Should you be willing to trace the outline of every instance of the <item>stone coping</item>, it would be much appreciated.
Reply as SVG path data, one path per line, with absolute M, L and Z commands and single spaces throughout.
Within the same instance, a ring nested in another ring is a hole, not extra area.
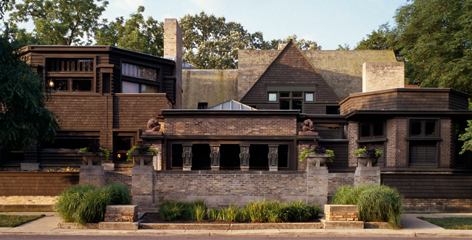
M 322 229 L 322 225 L 321 222 L 306 222 L 304 223 L 143 223 L 139 224 L 139 229 L 148 229 L 171 230 L 250 230 L 273 229 Z
M 306 175 L 306 171 L 253 171 L 255 170 L 244 171 L 236 170 L 238 171 L 228 170 L 230 171 L 222 170 L 218 171 L 204 170 L 179 171 L 174 170 L 166 170 L 162 171 L 155 171 L 156 175 L 174 174 L 183 175 L 189 175 L 193 174 L 200 175 Z

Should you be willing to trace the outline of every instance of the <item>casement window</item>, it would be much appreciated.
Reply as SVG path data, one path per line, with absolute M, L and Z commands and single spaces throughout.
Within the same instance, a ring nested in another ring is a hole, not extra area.
M 306 102 L 314 102 L 314 92 L 294 91 L 280 91 L 276 92 L 268 92 L 267 94 L 267 98 L 269 103 L 279 103 L 279 109 L 294 110 L 303 110 L 303 104 Z
M 74 78 L 76 77 L 67 78 L 57 77 L 53 77 L 48 79 L 48 86 L 53 90 L 57 92 L 92 92 L 93 90 L 92 85 L 93 79 L 92 77 L 78 78 L 80 77 Z
M 385 136 L 384 131 L 384 123 L 382 122 L 375 122 L 371 123 L 360 123 L 359 126 L 359 138 L 361 139 L 374 138 L 378 138 L 383 137 Z
M 122 93 L 158 93 L 159 91 L 158 74 L 158 70 L 153 68 L 141 66 L 136 65 L 128 63 L 122 63 Z
M 416 167 L 438 167 L 438 147 L 440 139 L 439 130 L 439 119 L 410 119 L 408 127 L 408 134 L 409 136 L 408 140 L 409 146 L 409 166 Z

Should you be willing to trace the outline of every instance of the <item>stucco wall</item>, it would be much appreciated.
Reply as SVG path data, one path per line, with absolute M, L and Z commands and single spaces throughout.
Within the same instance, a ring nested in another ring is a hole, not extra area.
M 198 102 L 204 102 L 208 103 L 208 108 L 232 99 L 238 100 L 237 92 L 238 76 L 237 70 L 200 70 L 184 69 L 182 72 L 183 78 L 183 98 L 182 109 L 197 109 L 198 105 Z

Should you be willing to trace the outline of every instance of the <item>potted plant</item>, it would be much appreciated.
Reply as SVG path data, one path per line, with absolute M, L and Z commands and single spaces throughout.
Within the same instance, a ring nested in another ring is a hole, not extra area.
M 151 147 L 151 144 L 146 144 L 141 141 L 127 152 L 127 161 L 130 161 L 134 159 L 133 164 L 134 165 L 141 165 L 141 166 L 145 165 L 149 165 L 152 161 L 153 156 L 157 155 L 158 154 L 158 150 Z
M 383 151 L 379 149 L 376 147 L 371 147 L 363 146 L 359 145 L 357 150 L 352 153 L 357 157 L 358 161 L 358 166 L 365 167 L 370 167 L 374 166 L 377 162 L 378 158 L 382 156 Z
M 88 147 L 82 148 L 79 150 L 78 155 L 82 156 L 83 160 L 83 162 L 82 160 L 83 165 L 100 165 L 102 159 L 104 155 L 107 161 L 109 157 L 109 153 L 107 149 L 105 148 L 100 147 L 100 146 L 97 141 L 92 141 L 89 145 Z
M 326 166 L 324 165 L 328 162 L 333 162 L 334 156 L 335 158 L 334 151 L 332 150 L 327 149 L 324 147 L 320 147 L 322 146 L 318 145 L 315 147 L 311 146 L 307 149 L 302 152 L 300 156 L 300 161 L 302 161 L 306 158 L 307 159 L 307 163 L 314 166 L 318 168 L 321 166 Z

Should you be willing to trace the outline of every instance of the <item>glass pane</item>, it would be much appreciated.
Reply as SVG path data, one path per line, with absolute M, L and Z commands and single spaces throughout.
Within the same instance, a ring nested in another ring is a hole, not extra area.
M 158 88 L 155 86 L 146 85 L 142 84 L 141 87 L 141 93 L 158 93 Z
M 269 93 L 268 100 L 271 101 L 277 101 L 277 94 L 275 93 Z
M 414 120 L 410 122 L 410 135 L 413 136 L 417 136 L 421 135 L 421 121 Z
M 370 124 L 362 124 L 360 125 L 361 127 L 361 137 L 369 137 L 371 136 L 370 131 Z
M 66 79 L 52 79 L 53 85 L 52 89 L 58 91 L 65 91 L 69 90 L 68 84 L 68 80 Z M 50 84 L 49 81 L 48 84 Z
M 373 126 L 373 136 L 382 136 L 383 134 L 383 123 L 374 123 Z
M 292 92 L 292 97 L 302 97 L 303 95 L 303 93 L 301 92 Z
M 305 93 L 305 101 L 311 101 L 309 102 L 314 101 L 314 94 L 312 93 Z
M 72 82 L 72 90 L 75 91 L 92 91 L 92 83 L 91 79 L 73 79 Z
M 125 81 L 123 81 L 122 84 L 122 93 L 139 93 L 139 84 Z
M 290 92 L 280 92 L 280 97 L 290 97 Z
M 436 121 L 426 121 L 425 126 L 425 136 L 435 136 L 436 126 Z
M 280 100 L 280 109 L 290 109 L 290 100 Z
M 292 109 L 295 110 L 302 110 L 302 102 L 304 101 L 300 100 L 292 100 Z

